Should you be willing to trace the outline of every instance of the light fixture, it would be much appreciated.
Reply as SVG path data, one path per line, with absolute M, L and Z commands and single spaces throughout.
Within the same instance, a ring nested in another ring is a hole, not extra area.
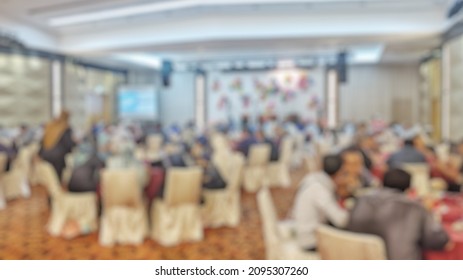
M 381 59 L 384 52 L 384 46 L 382 45 L 375 45 L 371 46 L 368 46 L 353 48 L 349 51 L 349 63 L 354 64 L 374 64 L 380 62 Z
M 117 54 L 113 55 L 114 58 L 118 60 L 131 63 L 150 68 L 158 70 L 159 69 L 161 69 L 162 65 L 162 61 L 160 58 L 153 56 L 144 54 L 134 53 L 125 53 L 121 54 Z

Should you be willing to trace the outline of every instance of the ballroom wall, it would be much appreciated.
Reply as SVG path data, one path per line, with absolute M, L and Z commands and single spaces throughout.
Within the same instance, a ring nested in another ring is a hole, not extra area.
M 463 36 L 460 36 L 451 40 L 444 45 L 443 57 L 443 77 L 444 81 L 443 104 L 443 137 L 455 141 L 460 141 L 463 137 L 463 78 Z
M 31 56 L 24 56 L 16 54 L 6 54 L 0 53 L 0 125 L 5 126 L 14 126 L 22 123 L 31 124 L 40 124 L 49 120 L 51 116 L 51 83 L 50 64 L 48 60 Z
M 95 117 L 102 118 L 105 122 L 110 123 L 116 119 L 116 96 L 118 87 L 126 82 L 124 75 L 115 72 L 95 69 L 67 62 L 65 66 L 64 92 L 63 101 L 63 108 L 66 108 L 71 114 L 71 126 L 79 128 L 87 128 L 91 118 Z
M 373 117 L 379 117 L 389 122 L 394 121 L 405 123 L 412 124 L 418 121 L 419 79 L 419 66 L 416 64 L 381 64 L 383 65 L 360 66 L 350 67 L 348 73 L 349 83 L 340 87 L 340 113 L 341 121 L 365 121 L 369 120 Z

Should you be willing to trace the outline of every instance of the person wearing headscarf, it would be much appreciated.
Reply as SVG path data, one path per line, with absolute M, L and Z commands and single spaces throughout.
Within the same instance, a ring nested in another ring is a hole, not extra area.
M 67 111 L 63 111 L 59 117 L 53 120 L 46 125 L 43 137 L 39 154 L 42 159 L 48 162 L 53 166 L 57 173 L 60 179 L 61 178 L 62 172 L 65 167 L 65 155 L 70 153 L 75 144 L 72 138 L 72 131 L 69 125 L 69 114 Z

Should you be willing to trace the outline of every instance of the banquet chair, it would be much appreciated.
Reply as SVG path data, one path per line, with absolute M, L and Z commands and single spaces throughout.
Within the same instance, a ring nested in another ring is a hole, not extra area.
M 33 152 L 29 147 L 24 147 L 20 149 L 20 150 L 15 160 L 12 162 L 10 170 L 3 175 L 1 179 L 1 183 L 3 187 L 5 198 L 8 200 L 20 198 L 28 198 L 31 194 L 29 182 L 29 178 L 31 177 L 31 167 Z
M 318 227 L 316 232 L 317 236 L 317 247 L 321 260 L 386 260 L 387 258 L 386 248 L 383 239 L 376 235 L 355 233 L 337 229 L 333 227 L 324 225 Z
M 425 196 L 429 194 L 431 190 L 430 173 L 430 169 L 427 164 L 419 163 L 407 163 L 402 166 L 404 170 L 408 172 L 412 177 L 411 183 L 411 187 L 416 190 L 418 196 Z
M 298 132 L 293 136 L 291 137 L 292 139 L 291 147 L 289 153 L 290 160 L 289 164 L 293 167 L 296 168 L 300 167 L 303 163 L 304 159 L 305 150 L 304 144 L 305 146 L 305 138 L 303 134 Z
M 231 150 L 229 143 L 225 135 L 221 133 L 213 133 L 211 137 L 211 146 L 214 153 L 226 152 L 230 152 Z
M 70 179 L 72 175 L 72 172 L 75 166 L 74 161 L 75 163 L 75 158 L 73 153 L 70 153 L 65 156 L 65 167 L 62 173 L 62 183 L 65 187 L 66 186 L 69 184 Z
M 437 145 L 436 144 L 435 149 L 436 155 L 439 161 L 443 163 L 447 163 L 449 161 L 450 157 L 450 146 L 446 143 L 442 143 Z
M 266 177 L 267 173 L 267 169 L 270 158 L 271 152 L 271 148 L 269 144 L 253 144 L 250 149 L 247 167 L 245 168 L 243 176 L 244 184 L 244 189 L 248 192 L 254 192 L 258 191 L 260 187 L 268 185 L 268 181 Z
M 49 234 L 53 236 L 58 236 L 62 235 L 63 230 L 67 222 L 73 221 L 79 224 L 80 234 L 86 234 L 95 231 L 97 228 L 97 198 L 95 193 L 70 193 L 63 190 L 60 184 L 59 179 L 54 169 L 51 164 L 45 161 L 41 161 L 37 163 L 35 172 L 37 172 L 37 182 L 46 188 L 48 193 L 51 198 L 51 214 L 46 227 Z
M 291 158 L 293 147 L 293 142 L 291 138 L 286 137 L 282 141 L 280 149 L 280 155 L 277 162 L 270 162 L 267 167 L 266 174 L 269 186 L 276 187 L 289 187 L 291 184 L 290 170 Z
M 238 153 L 231 154 L 214 154 L 212 158 L 213 163 L 217 166 L 220 166 L 220 163 L 227 163 L 223 168 L 218 167 L 219 171 L 221 175 L 227 183 L 226 188 L 224 189 L 210 190 L 204 190 L 203 195 L 205 203 L 202 208 L 202 213 L 204 225 L 207 227 L 215 228 L 223 226 L 235 227 L 239 224 L 241 216 L 241 205 L 240 201 L 241 193 L 240 194 L 241 175 L 244 164 L 244 157 Z
M 202 170 L 198 167 L 189 167 L 187 168 L 170 168 L 167 172 L 164 198 L 155 200 L 151 207 L 151 237 L 163 246 L 173 246 L 185 242 L 192 242 L 202 240 L 204 235 L 200 204 L 202 176 Z
M 328 139 L 320 139 L 316 144 L 317 155 L 321 157 L 321 158 L 330 153 L 332 149 L 332 145 Z
M 316 155 L 307 155 L 305 158 L 305 167 L 307 172 L 311 173 L 316 172 L 321 170 L 321 159 Z
M 382 145 L 379 148 L 381 154 L 385 154 L 388 155 L 394 153 L 399 150 L 400 146 L 395 143 L 386 143 Z
M 158 134 L 153 134 L 155 135 L 149 135 L 146 140 L 146 144 L 145 159 L 149 161 L 155 161 L 159 159 L 162 147 L 163 141 L 163 140 L 162 136 Z
M 306 252 L 300 248 L 295 237 L 293 236 L 284 236 L 280 229 L 276 211 L 269 189 L 264 187 L 258 192 L 257 197 L 258 207 L 261 219 L 266 252 L 266 260 L 314 260 L 319 259 L 318 254 L 313 252 Z
M 148 222 L 147 213 L 142 200 L 142 189 L 139 183 L 137 170 L 132 168 L 122 168 L 120 169 L 103 169 L 101 179 L 101 187 L 102 205 L 103 209 L 100 224 L 99 243 L 104 246 L 111 246 L 115 244 L 141 244 L 144 240 L 148 233 Z

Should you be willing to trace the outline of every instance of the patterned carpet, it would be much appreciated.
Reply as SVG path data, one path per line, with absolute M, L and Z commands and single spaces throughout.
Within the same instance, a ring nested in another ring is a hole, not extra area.
M 236 228 L 206 229 L 204 241 L 192 244 L 184 244 L 174 247 L 166 248 L 159 245 L 151 239 L 146 239 L 142 245 L 136 246 L 125 246 L 103 247 L 98 244 L 98 237 L 96 233 L 70 240 L 48 236 L 45 227 L 49 213 L 45 189 L 38 186 L 32 188 L 32 196 L 28 199 L 20 199 L 9 202 L 5 210 L 0 211 L 0 259 L 25 259 L 29 260 L 44 259 L 76 260 L 97 259 L 107 260 L 118 259 L 150 260 L 155 259 L 171 260 L 194 259 L 229 260 L 265 259 L 265 249 L 262 235 L 260 219 L 254 194 L 242 194 L 242 217 L 240 225 Z M 303 170 L 292 173 L 293 187 L 289 189 L 272 189 L 273 198 L 280 218 L 284 218 L 292 204 L 295 193 L 295 188 L 304 174 Z

